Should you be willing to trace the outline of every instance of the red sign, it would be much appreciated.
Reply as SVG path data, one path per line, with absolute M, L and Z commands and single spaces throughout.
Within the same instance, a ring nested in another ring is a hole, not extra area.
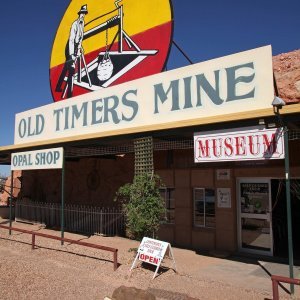
M 250 128 L 246 128 L 242 129 L 234 129 L 234 131 L 229 130 L 220 132 L 216 131 L 209 133 L 194 133 L 194 162 L 200 162 L 232 161 L 239 160 L 251 160 L 274 159 L 284 159 L 283 129 L 279 128 L 268 129 Z

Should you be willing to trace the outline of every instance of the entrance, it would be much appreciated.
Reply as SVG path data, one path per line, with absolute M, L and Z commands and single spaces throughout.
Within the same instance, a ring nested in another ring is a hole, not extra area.
M 272 204 L 272 212 L 274 244 L 274 256 L 285 258 L 289 257 L 288 256 L 288 242 L 287 219 L 287 211 L 286 196 L 285 179 L 272 179 L 271 182 Z M 293 251 L 295 259 L 300 259 L 300 236 L 298 231 L 300 227 L 300 179 L 290 179 L 291 195 L 291 213 L 292 223 L 293 245 Z
M 271 183 L 269 179 L 261 178 L 244 178 L 237 181 L 238 185 L 238 229 L 239 227 L 238 240 L 239 250 L 245 252 L 266 255 L 273 255 L 273 241 L 272 228 L 271 205 Z

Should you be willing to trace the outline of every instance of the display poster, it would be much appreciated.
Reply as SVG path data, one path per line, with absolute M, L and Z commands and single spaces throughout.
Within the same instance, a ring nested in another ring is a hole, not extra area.
M 231 189 L 229 188 L 219 188 L 218 187 L 217 192 L 218 208 L 231 208 Z
M 268 212 L 269 204 L 269 184 L 267 183 L 251 182 L 253 183 L 240 183 L 240 189 L 241 209 L 241 213 L 245 213 L 266 214 Z

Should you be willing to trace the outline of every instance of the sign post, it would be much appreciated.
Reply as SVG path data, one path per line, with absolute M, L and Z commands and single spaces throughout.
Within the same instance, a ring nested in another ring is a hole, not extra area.
M 65 179 L 65 158 L 63 154 L 62 161 L 62 165 L 61 182 L 61 186 L 62 184 L 61 191 L 61 238 L 64 238 L 64 196 L 65 192 L 64 194 L 65 183 L 64 185 Z M 61 241 L 61 245 L 64 245 L 64 241 L 62 239 Z
M 11 235 L 12 219 L 12 206 L 13 190 L 13 180 L 14 172 L 12 169 L 11 174 L 11 185 L 10 196 L 9 200 L 10 198 L 9 205 L 9 220 L 10 218 L 9 225 L 10 223 L 9 235 Z
M 287 220 L 288 242 L 288 250 L 289 266 L 289 270 L 290 278 L 294 278 L 294 273 L 293 268 L 294 264 L 293 251 L 292 225 L 291 206 L 291 198 L 290 194 L 291 190 L 290 187 L 290 177 L 289 156 L 288 135 L 288 130 L 287 126 L 284 126 L 283 131 L 284 138 L 285 160 L 285 172 L 286 192 L 287 214 Z M 295 291 L 294 287 L 294 284 L 290 284 L 291 293 L 293 296 Z
M 165 256 L 167 250 L 169 250 L 169 255 L 172 260 L 173 260 L 173 264 L 175 272 L 177 272 L 176 267 L 176 265 L 174 257 L 170 243 L 165 242 L 145 237 L 144 237 L 138 249 L 138 251 L 131 268 L 130 271 L 134 269 L 138 260 L 143 261 L 141 262 L 149 263 L 156 266 L 156 269 L 154 275 L 152 279 L 154 279 L 156 276 L 162 261 Z

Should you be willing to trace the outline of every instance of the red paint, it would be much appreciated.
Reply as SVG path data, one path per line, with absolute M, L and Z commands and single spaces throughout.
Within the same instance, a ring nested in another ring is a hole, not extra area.
M 143 254 L 140 254 L 139 257 L 139 259 L 145 262 L 148 262 L 153 264 L 158 265 L 159 261 L 159 259 L 158 258 Z
M 270 136 L 266 134 L 259 135 L 255 134 L 245 134 L 245 136 L 220 137 L 201 139 L 197 140 L 198 154 L 198 158 L 218 158 L 226 156 L 227 157 L 231 157 L 235 156 L 240 157 L 245 156 L 250 154 L 254 156 L 259 156 L 265 153 L 274 154 L 278 154 L 276 134 L 275 133 Z
M 171 44 L 173 22 L 171 21 L 143 32 L 131 37 L 141 50 L 160 50 L 155 56 L 149 56 L 136 66 L 125 74 L 116 80 L 111 86 L 158 73 L 162 71 L 166 62 Z M 63 63 L 50 69 L 50 81 L 51 89 L 54 101 L 58 101 L 62 100 L 62 93 L 55 92 L 55 87 L 64 65 Z M 87 64 L 97 57 L 99 52 L 105 51 L 105 47 L 85 54 L 85 59 Z M 74 85 L 73 96 L 76 96 L 90 92 L 90 90 Z M 117 43 L 115 43 L 111 49 L 111 51 L 117 51 Z M 130 50 L 126 46 L 123 50 Z

